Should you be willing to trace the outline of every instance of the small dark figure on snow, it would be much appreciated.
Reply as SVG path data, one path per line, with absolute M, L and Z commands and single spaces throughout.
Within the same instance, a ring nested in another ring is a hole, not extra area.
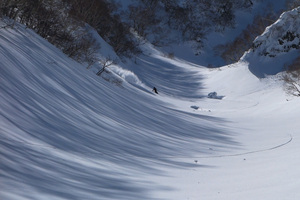
M 156 87 L 155 88 L 154 86 L 152 91 L 156 93 L 157 95 L 158 93 Z

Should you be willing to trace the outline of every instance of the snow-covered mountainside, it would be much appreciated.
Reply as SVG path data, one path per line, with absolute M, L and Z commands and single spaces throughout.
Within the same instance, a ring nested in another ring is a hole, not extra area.
M 260 36 L 255 39 L 252 49 L 243 56 L 242 60 L 250 61 L 250 69 L 253 73 L 259 77 L 263 77 L 266 75 L 273 75 L 284 70 L 284 66 L 294 60 L 300 53 L 300 7 L 299 7 L 287 12 L 284 12 L 276 22 L 270 26 L 266 28 L 265 32 Z M 258 62 L 252 58 L 259 58 L 259 62 Z
M 267 27 L 266 31 L 260 36 L 255 39 L 254 43 L 253 52 L 257 51 L 259 55 L 269 56 L 270 57 L 274 57 L 281 53 L 287 53 L 293 50 L 300 49 L 300 6 L 290 11 L 283 13 L 277 21 L 269 27 Z
M 112 66 L 111 74 L 117 78 L 117 82 L 107 81 L 68 57 L 48 42 L 23 25 L 15 24 L 14 28 L 8 27 L 0 29 L 0 156 L 0 199 L 9 200 L 131 200 L 169 200 L 196 199 L 213 200 L 217 199 L 228 200 L 238 199 L 249 200 L 257 199 L 270 200 L 293 200 L 300 199 L 299 189 L 300 185 L 300 155 L 300 126 L 299 122 L 300 98 L 287 95 L 282 87 L 282 82 L 272 78 L 259 79 L 250 72 L 253 63 L 246 60 L 217 69 L 209 69 L 176 57 L 170 58 L 150 45 L 144 45 L 144 54 L 136 58 L 134 62 L 126 63 L 128 69 L 124 69 L 121 64 Z M 284 63 L 294 55 L 290 52 L 284 56 Z M 259 56 L 247 54 L 249 59 L 258 60 Z M 264 67 L 256 68 L 256 73 L 264 73 Z M 154 85 L 158 90 L 158 95 L 151 92 Z M 211 99 L 207 95 L 212 92 L 216 92 Z M 0 26 L 5 27 L 5 23 L 1 21 Z

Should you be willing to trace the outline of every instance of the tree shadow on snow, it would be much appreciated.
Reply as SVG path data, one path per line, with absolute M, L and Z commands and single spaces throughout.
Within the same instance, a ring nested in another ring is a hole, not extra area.
M 41 40 L 38 46 L 31 44 L 21 47 L 23 52 L 32 51 L 33 57 L 36 52 L 50 51 L 39 56 L 39 60 L 29 60 L 18 61 L 18 56 L 13 62 L 14 69 L 8 67 L 1 69 L 1 118 L 3 125 L 0 138 L 1 158 L 1 190 L 0 197 L 7 199 L 15 199 L 23 197 L 27 199 L 70 199 L 74 200 L 89 199 L 151 199 L 152 191 L 169 190 L 173 189 L 162 185 L 156 185 L 145 178 L 153 176 L 169 176 L 167 169 L 177 168 L 188 169 L 198 167 L 212 167 L 201 165 L 201 159 L 196 165 L 193 159 L 205 155 L 212 154 L 209 148 L 218 151 L 229 151 L 234 148 L 239 148 L 239 144 L 234 141 L 232 132 L 227 129 L 229 122 L 219 118 L 175 110 L 158 100 L 138 91 L 116 87 L 98 78 L 87 75 L 75 67 L 71 68 L 65 63 L 63 55 L 57 56 L 54 63 L 46 61 L 53 59 L 54 53 L 43 46 L 45 41 Z M 199 74 L 186 71 L 182 68 L 162 60 L 156 66 L 149 62 L 137 74 L 149 85 L 155 85 L 163 93 L 185 98 L 198 98 L 202 96 L 194 89 L 201 89 L 202 85 L 199 79 Z M 7 58 L 15 55 L 7 50 Z M 39 68 L 30 68 L 31 64 Z M 3 58 L 5 63 L 11 62 Z
M 204 94 L 201 94 L 201 90 L 203 87 L 201 80 L 203 79 L 202 75 L 198 73 L 196 69 L 187 69 L 186 66 L 180 66 L 180 64 L 185 65 L 175 60 L 160 57 L 156 57 L 144 56 L 137 59 L 136 65 L 134 65 L 134 72 L 139 78 L 142 82 L 150 87 L 157 87 L 158 91 L 170 96 L 174 96 L 180 98 L 201 98 L 205 96 Z
M 180 168 L 185 169 L 210 166 L 201 165 L 201 160 L 195 165 L 195 158 L 210 154 L 210 149 L 229 151 L 233 148 L 238 148 L 239 144 L 232 139 L 232 133 L 226 131 L 226 126 L 229 122 L 219 118 L 184 112 L 164 106 L 160 102 L 150 101 L 145 97 L 136 98 L 134 94 L 130 99 L 125 95 L 115 96 L 117 100 L 113 102 L 113 98 L 107 100 L 101 99 L 105 103 L 98 107 L 92 96 L 87 97 L 81 93 L 87 85 L 78 86 L 79 92 L 72 91 L 73 98 L 64 97 L 64 101 L 53 107 L 53 102 L 63 101 L 54 96 L 47 98 L 48 103 L 43 102 L 43 107 L 39 107 L 37 103 L 43 101 L 44 97 L 35 95 L 36 102 L 23 95 L 15 98 L 15 103 L 22 107 L 12 120 L 9 115 L 5 116 L 7 124 L 12 124 L 20 135 L 25 135 L 22 140 L 15 140 L 10 135 L 17 135 L 8 131 L 1 139 L 1 157 L 6 159 L 0 166 L 3 185 L 9 182 L 26 184 L 18 188 L 14 195 L 28 195 L 28 199 L 38 199 L 42 196 L 57 197 L 65 199 L 133 199 L 151 199 L 151 191 L 170 190 L 173 189 L 162 185 L 153 185 L 142 177 L 151 176 L 169 176 L 163 168 Z M 22 142 L 27 137 L 33 138 L 35 142 L 28 141 Z M 35 191 L 30 194 L 26 193 L 26 188 Z M 116 93 L 123 93 L 122 89 L 117 89 Z M 129 102 L 135 101 L 135 106 Z

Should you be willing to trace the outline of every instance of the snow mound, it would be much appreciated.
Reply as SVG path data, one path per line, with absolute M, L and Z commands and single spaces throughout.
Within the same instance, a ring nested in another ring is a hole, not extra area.
M 223 96 L 218 96 L 217 92 L 210 92 L 207 97 L 211 99 L 222 99 L 225 97 Z

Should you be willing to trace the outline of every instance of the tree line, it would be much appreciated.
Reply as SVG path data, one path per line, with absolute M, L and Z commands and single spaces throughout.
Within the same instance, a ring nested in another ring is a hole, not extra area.
M 0 0 L 0 16 L 5 16 L 21 23 L 34 30 L 40 35 L 59 48 L 65 53 L 78 61 L 92 63 L 96 61 L 95 54 L 100 47 L 96 44 L 93 38 L 86 29 L 86 24 L 95 29 L 102 38 L 113 47 L 116 53 L 121 56 L 130 56 L 140 53 L 139 43 L 145 39 L 155 45 L 164 45 L 169 42 L 181 40 L 182 41 L 194 41 L 197 49 L 201 49 L 206 36 L 210 31 L 223 31 L 227 28 L 233 28 L 235 25 L 235 16 L 234 12 L 238 9 L 243 10 L 251 9 L 255 0 L 195 0 L 191 1 L 171 0 L 132 0 L 133 2 L 128 8 L 121 12 L 119 8 L 120 6 L 112 0 L 14 0 Z M 231 44 L 227 44 L 216 48 L 216 52 L 228 62 L 232 62 L 238 60 L 242 53 L 250 47 L 253 40 L 268 25 L 277 17 L 269 15 L 262 17 L 260 16 L 255 18 L 253 25 L 249 25 L 243 33 Z M 287 0 L 291 5 L 291 2 L 295 4 L 296 0 Z M 170 37 L 175 31 L 178 35 L 174 37 Z
M 116 9 L 116 5 L 105 0 L 63 0 L 59 1 L 55 0 L 0 0 L 0 17 L 7 17 L 23 24 L 37 32 L 37 33 L 62 50 L 66 54 L 80 62 L 86 62 L 91 63 L 95 62 L 95 54 L 100 47 L 95 41 L 87 29 L 87 24 L 98 32 L 114 49 L 117 54 L 121 55 L 130 56 L 131 54 L 139 52 L 137 45 L 129 30 L 129 28 L 126 24 L 121 22 L 120 16 L 114 13 Z
M 202 0 L 186 1 L 183 3 L 179 0 L 138 0 L 133 4 L 124 12 L 119 12 L 118 6 L 114 1 L 100 0 L 0 0 L 0 15 L 8 17 L 24 24 L 61 49 L 68 55 L 79 60 L 86 60 L 93 51 L 87 52 L 89 48 L 96 49 L 100 47 L 93 46 L 94 42 L 87 32 L 84 31 L 84 24 L 87 24 L 94 28 L 99 34 L 105 40 L 113 47 L 117 54 L 122 55 L 129 56 L 140 52 L 138 45 L 138 41 L 135 34 L 143 39 L 147 39 L 154 44 L 160 45 L 173 38 L 168 38 L 170 31 L 175 30 L 181 34 L 180 37 L 185 41 L 196 41 L 201 48 L 206 33 L 212 29 L 219 31 L 223 31 L 226 27 L 234 27 L 235 19 L 234 13 L 235 9 L 249 8 L 253 4 L 251 0 Z
M 198 47 L 201 48 L 206 34 L 211 31 L 223 31 L 227 28 L 233 28 L 235 24 L 235 17 L 234 13 L 236 9 L 247 9 L 252 7 L 253 3 L 251 0 L 195 0 L 191 1 L 169 0 L 135 0 L 140 3 L 132 4 L 124 15 L 125 19 L 127 16 L 130 25 L 138 35 L 143 37 L 155 44 L 161 45 L 165 42 L 173 39 L 177 41 L 178 38 L 167 38 L 173 30 L 180 34 L 179 37 L 183 41 L 194 41 L 198 43 Z M 161 41 L 163 37 L 165 40 Z

